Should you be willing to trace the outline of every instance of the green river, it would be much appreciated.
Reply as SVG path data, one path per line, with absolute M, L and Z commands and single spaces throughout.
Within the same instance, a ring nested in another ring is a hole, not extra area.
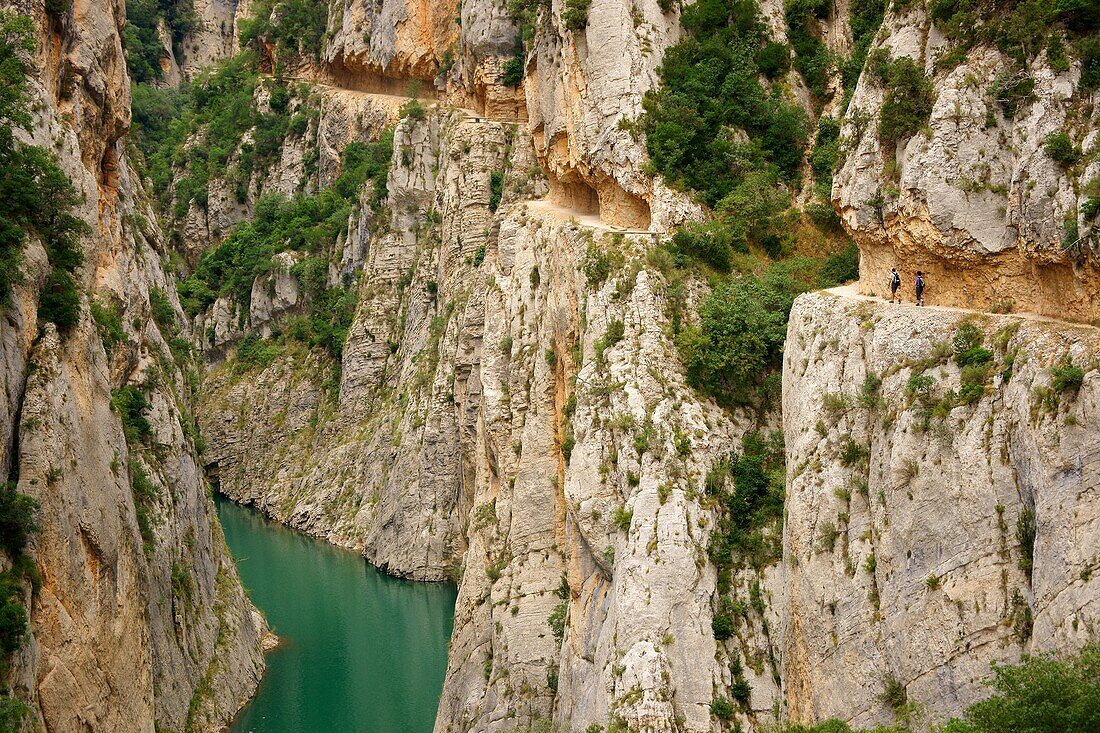
M 232 733 L 431 733 L 446 666 L 456 593 L 451 585 L 401 581 L 379 572 L 358 555 L 299 534 L 269 520 L 256 511 L 218 497 L 217 508 L 231 552 L 236 559 L 241 579 L 256 606 L 263 611 L 282 644 L 267 656 L 268 668 L 255 697 L 229 728 Z

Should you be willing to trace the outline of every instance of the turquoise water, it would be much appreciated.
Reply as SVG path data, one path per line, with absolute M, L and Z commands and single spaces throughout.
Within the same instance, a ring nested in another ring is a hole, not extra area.
M 450 585 L 407 582 L 381 574 L 357 555 L 284 528 L 255 511 L 218 498 L 217 508 L 230 549 L 237 562 L 240 576 L 254 603 L 262 610 L 283 644 L 267 655 L 268 669 L 255 697 L 232 724 L 230 733 L 428 733 L 432 730 L 446 666 L 447 645 L 452 628 L 456 590 Z

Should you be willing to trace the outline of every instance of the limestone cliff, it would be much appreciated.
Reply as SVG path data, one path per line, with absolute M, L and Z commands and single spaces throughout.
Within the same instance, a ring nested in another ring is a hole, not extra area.
M 826 293 L 801 297 L 792 315 L 785 357 L 783 412 L 787 448 L 788 506 L 783 535 L 788 604 L 782 616 L 784 697 L 791 718 L 811 720 L 837 716 L 862 726 L 890 722 L 892 713 L 881 700 L 887 681 L 896 681 L 936 719 L 959 713 L 981 693 L 990 662 L 1016 660 L 1022 652 L 1075 649 L 1095 636 L 1100 582 L 1094 572 L 1100 551 L 1098 415 L 1100 336 L 1096 329 L 1010 316 L 985 316 L 935 309 L 917 310 Z M 1075 366 L 1084 375 L 1079 385 L 1064 371 Z
M 31 704 L 37 722 L 47 730 L 139 731 L 213 729 L 224 723 L 252 693 L 263 666 L 259 645 L 263 622 L 243 593 L 216 520 L 197 455 L 185 372 L 192 367 L 186 355 L 174 360 L 169 344 L 183 327 L 172 283 L 160 263 L 165 251 L 154 214 L 126 160 L 124 136 L 130 122 L 129 90 L 118 33 L 123 17 L 121 3 L 79 3 L 61 14 L 48 15 L 39 2 L 13 4 L 35 20 L 35 75 L 30 79 L 33 125 L 23 142 L 49 148 L 84 200 L 75 213 L 91 227 L 82 241 L 85 265 L 77 271 L 81 322 L 65 335 L 36 319 L 36 303 L 48 269 L 42 244 L 31 240 L 25 256 L 25 277 L 8 304 L 2 330 L 5 393 L 3 467 L 39 505 L 40 530 L 27 548 L 41 581 L 27 594 L 31 637 L 14 659 L 10 680 L 14 693 Z M 145 399 L 143 438 L 129 441 L 112 397 L 128 386 Z M 90 312 L 92 302 L 113 314 L 119 329 L 104 336 Z
M 1087 216 L 1088 182 L 1100 176 L 1100 164 L 1094 159 L 1097 140 L 1096 92 L 1083 87 L 1081 63 L 1073 59 L 1052 60 L 1049 48 L 1022 66 L 993 44 L 977 44 L 959 63 L 937 71 L 953 48 L 919 3 L 888 13 L 875 45 L 891 58 L 910 58 L 930 76 L 933 103 L 926 127 L 895 145 L 885 140 L 875 127 L 888 93 L 882 81 L 870 73 L 862 74 L 845 118 L 846 154 L 834 180 L 833 203 L 861 245 L 861 288 L 881 295 L 888 283 L 884 274 L 897 265 L 908 282 L 917 269 L 927 273 L 932 301 L 949 306 L 1023 310 L 1088 322 L 1098 317 L 1095 216 Z M 1056 133 L 1064 133 L 1085 155 L 1080 165 L 1068 166 L 1049 155 L 1046 143 Z

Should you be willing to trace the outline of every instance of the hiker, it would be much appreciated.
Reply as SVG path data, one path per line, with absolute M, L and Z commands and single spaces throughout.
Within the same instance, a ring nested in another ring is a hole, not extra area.
M 923 293 L 925 289 L 925 283 L 922 271 L 917 271 L 916 276 L 915 283 L 916 305 L 920 306 L 924 306 Z
M 895 267 L 891 269 L 890 286 L 891 291 L 890 302 L 892 303 L 896 300 L 900 305 L 901 299 L 898 294 L 901 284 L 901 278 Z

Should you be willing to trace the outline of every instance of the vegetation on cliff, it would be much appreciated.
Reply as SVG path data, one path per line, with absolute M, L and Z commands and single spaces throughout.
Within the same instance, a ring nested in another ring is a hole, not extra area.
M 800 187 L 812 127 L 809 118 L 779 83 L 790 69 L 792 48 L 769 39 L 755 0 L 703 0 L 683 9 L 684 40 L 669 49 L 660 68 L 661 87 L 645 95 L 640 126 L 645 133 L 650 168 L 673 186 L 692 193 L 713 212 L 710 222 L 686 225 L 675 234 L 668 248 L 676 268 L 701 266 L 714 287 L 699 305 L 697 317 L 684 324 L 674 315 L 675 335 L 691 384 L 724 405 L 764 403 L 778 392 L 775 384 L 791 302 L 799 293 L 856 277 L 855 247 L 843 236 L 829 207 L 816 204 L 809 207 L 810 218 L 792 204 L 792 193 Z M 794 0 L 786 5 L 796 68 L 804 74 L 818 97 L 825 98 L 833 61 L 820 39 L 819 20 L 829 5 L 812 0 Z M 826 197 L 838 155 L 838 125 L 826 116 L 818 126 L 817 143 L 810 159 L 819 197 Z M 863 55 L 883 13 L 873 4 L 861 3 L 856 12 L 857 54 Z M 814 240 L 814 257 L 786 258 L 806 248 L 807 240 Z
M 162 23 L 169 36 L 175 53 L 179 55 L 184 37 L 199 27 L 200 21 L 194 10 L 193 0 L 128 0 L 126 4 L 126 24 L 121 33 L 129 75 L 135 82 L 146 82 L 158 80 L 163 77 L 162 63 L 166 56 L 166 50 L 160 36 L 160 30 Z
M 307 296 L 307 313 L 284 324 L 283 334 L 314 347 L 323 347 L 338 360 L 355 308 L 355 294 L 349 283 L 328 287 L 329 259 L 338 236 L 346 231 L 350 214 L 364 185 L 371 184 L 371 203 L 377 207 L 385 196 L 386 182 L 393 145 L 392 131 L 373 143 L 351 143 L 342 155 L 342 173 L 333 185 L 317 194 L 289 199 L 274 195 L 261 197 L 256 203 L 254 219 L 235 225 L 221 245 L 204 253 L 192 274 L 179 284 L 181 300 L 186 311 L 193 316 L 210 306 L 218 296 L 227 296 L 247 310 L 255 277 L 273 270 L 273 257 L 278 252 L 293 251 L 306 255 L 292 268 Z
M 84 259 L 78 239 L 87 229 L 83 221 L 71 213 L 79 200 L 72 183 L 45 149 L 20 143 L 15 140 L 15 129 L 28 129 L 31 122 L 26 100 L 28 67 L 26 59 L 34 47 L 32 19 L 0 12 L 0 301 L 6 304 L 14 286 L 23 281 L 23 251 L 30 233 L 38 237 L 45 249 L 51 267 L 40 294 L 38 313 L 40 320 L 52 322 L 64 333 L 80 321 L 79 296 L 73 274 Z
M 988 684 L 993 691 L 992 695 L 968 707 L 962 719 L 953 719 L 943 724 L 930 726 L 933 733 L 1057 733 L 1063 732 L 1100 730 L 1100 644 L 1094 642 L 1085 646 L 1080 653 L 1064 657 L 1048 654 L 1025 656 L 1021 663 L 1013 665 L 994 665 Z M 905 733 L 920 726 L 921 711 L 905 701 L 904 687 L 899 684 L 891 702 L 898 702 L 899 722 L 893 726 L 873 728 L 873 733 Z M 813 725 L 789 724 L 770 729 L 770 733 L 857 733 L 848 723 L 833 719 Z M 891 696 L 885 691 L 884 699 Z
M 257 51 L 266 52 L 267 44 L 272 45 L 282 57 L 311 56 L 316 59 L 320 56 L 328 19 L 328 3 L 311 0 L 259 0 L 251 6 L 251 18 L 241 20 L 240 41 L 242 45 L 250 45 Z

